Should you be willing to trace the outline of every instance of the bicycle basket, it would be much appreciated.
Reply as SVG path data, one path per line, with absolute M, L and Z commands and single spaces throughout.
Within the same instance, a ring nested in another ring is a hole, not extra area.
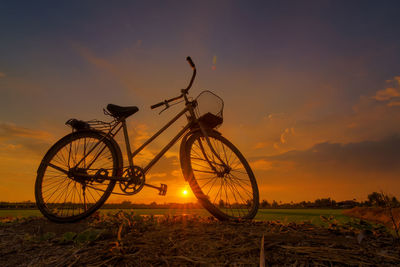
M 198 95 L 196 99 L 197 103 L 196 112 L 200 122 L 201 122 L 208 127 L 213 128 L 220 126 L 223 122 L 223 111 L 224 103 L 222 99 L 218 96 L 210 91 L 203 91 Z

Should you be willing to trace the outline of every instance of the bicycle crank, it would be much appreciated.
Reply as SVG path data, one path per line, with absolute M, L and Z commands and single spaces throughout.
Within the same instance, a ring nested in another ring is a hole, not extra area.
M 152 188 L 157 189 L 159 191 L 159 195 L 165 196 L 166 195 L 168 186 L 165 184 L 160 184 L 160 187 L 148 184 L 144 184 L 144 185 L 149 187 Z
M 127 168 L 123 173 L 123 177 L 127 179 L 119 182 L 120 189 L 126 194 L 128 195 L 132 195 L 137 193 L 141 191 L 141 190 L 145 184 L 145 175 L 143 169 L 137 166 L 132 167 L 134 168 Z

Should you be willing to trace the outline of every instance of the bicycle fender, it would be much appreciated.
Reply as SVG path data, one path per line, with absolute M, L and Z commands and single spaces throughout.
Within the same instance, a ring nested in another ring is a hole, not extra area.
M 190 178 L 191 173 L 188 170 L 188 162 L 186 161 L 187 157 L 186 152 L 186 143 L 189 137 L 195 134 L 201 134 L 201 130 L 198 128 L 188 132 L 182 139 L 180 146 L 180 162 L 182 173 L 184 177 L 185 181 L 189 181 L 191 177 Z M 206 128 L 207 132 L 212 132 L 222 135 L 221 133 L 213 129 L 207 129 Z
M 183 137 L 180 146 L 180 154 L 179 159 L 180 157 L 180 162 L 182 173 L 184 177 L 185 181 L 188 181 L 188 175 L 186 159 L 186 146 L 187 138 L 193 133 L 189 132 Z

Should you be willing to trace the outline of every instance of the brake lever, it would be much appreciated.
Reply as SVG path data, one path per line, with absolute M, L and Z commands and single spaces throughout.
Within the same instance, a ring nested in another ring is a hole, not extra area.
M 166 101 L 165 102 L 166 107 L 162 110 L 159 112 L 159 115 L 170 107 L 169 103 Z

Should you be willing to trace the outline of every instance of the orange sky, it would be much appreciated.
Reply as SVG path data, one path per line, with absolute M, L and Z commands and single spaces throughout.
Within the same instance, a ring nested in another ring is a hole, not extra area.
M 0 11 L 3 30 L 0 46 L 0 180 L 0 201 L 34 200 L 34 185 L 37 167 L 45 153 L 54 142 L 71 131 L 63 123 L 70 118 L 107 120 L 101 109 L 108 104 L 137 105 L 140 111 L 127 120 L 133 147 L 137 147 L 181 109 L 178 105 L 160 115 L 149 109 L 150 105 L 177 95 L 190 76 L 190 69 L 184 59 L 190 54 L 197 65 L 198 75 L 191 94 L 196 97 L 204 88 L 213 91 L 225 100 L 224 123 L 219 130 L 243 152 L 254 170 L 259 186 L 261 199 L 289 202 L 328 197 L 338 200 L 354 199 L 363 200 L 372 191 L 381 191 L 400 196 L 400 58 L 400 38 L 398 34 L 397 2 L 374 3 L 335 1 L 312 1 L 301 5 L 294 2 L 281 3 L 207 2 L 190 5 L 171 2 L 154 5 L 142 3 L 118 4 L 111 7 L 99 1 L 94 8 L 88 1 L 80 6 L 73 4 L 53 5 L 49 2 L 24 6 L 8 3 Z M 112 196 L 109 201 L 155 202 L 195 202 L 192 193 L 184 197 L 182 191 L 189 188 L 181 175 L 177 145 L 148 173 L 147 182 L 155 184 L 168 183 L 168 196 L 158 196 L 156 190 L 145 188 L 139 194 L 130 197 Z M 185 123 L 181 121 L 134 161 L 142 167 Z

